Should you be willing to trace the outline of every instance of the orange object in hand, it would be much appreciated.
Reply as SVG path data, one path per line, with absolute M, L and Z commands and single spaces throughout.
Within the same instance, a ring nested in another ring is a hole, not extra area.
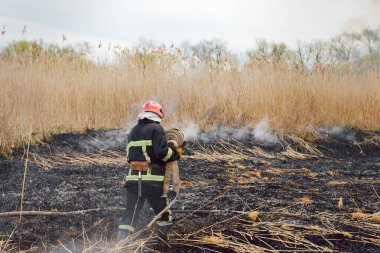
M 181 147 L 179 148 L 177 148 L 177 152 L 178 152 L 181 157 L 183 153 L 183 148 Z

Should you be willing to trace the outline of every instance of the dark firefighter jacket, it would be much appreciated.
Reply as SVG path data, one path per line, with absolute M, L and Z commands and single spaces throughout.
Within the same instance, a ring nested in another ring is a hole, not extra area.
M 141 172 L 142 176 L 142 181 L 149 181 L 162 182 L 164 174 L 164 166 L 166 162 L 178 160 L 179 159 L 179 155 L 177 151 L 170 148 L 164 136 L 165 132 L 162 126 L 158 123 L 147 119 L 139 120 L 137 125 L 133 127 L 128 137 L 128 144 L 126 150 L 127 152 L 128 162 L 135 161 L 149 161 L 150 166 L 147 172 Z M 127 184 L 138 181 L 138 171 L 133 171 L 129 169 L 126 178 Z

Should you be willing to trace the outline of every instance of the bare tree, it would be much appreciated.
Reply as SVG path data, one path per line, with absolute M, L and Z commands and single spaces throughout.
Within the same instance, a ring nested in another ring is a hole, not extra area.
M 295 52 L 295 63 L 296 67 L 300 69 L 305 70 L 315 71 L 322 68 L 325 63 L 327 62 L 328 56 L 327 46 L 325 42 L 321 41 L 315 41 L 310 43 L 306 43 L 298 42 L 296 51 Z
M 269 62 L 270 54 L 270 49 L 269 44 L 265 39 L 261 39 L 256 42 L 256 48 L 253 50 L 248 51 L 247 53 L 251 63 L 265 64 Z
M 269 43 L 265 40 L 262 39 L 257 41 L 256 48 L 253 50 L 247 52 L 251 64 L 256 63 L 261 65 L 268 64 L 276 65 L 283 64 L 289 64 L 292 58 L 293 58 L 293 54 L 289 48 L 283 43 Z
M 374 71 L 379 71 L 380 69 L 380 29 L 376 30 L 364 29 L 360 34 L 360 40 L 363 44 L 366 50 L 367 55 L 364 56 L 364 60 L 369 64 L 373 72 Z
M 353 59 L 354 53 L 358 51 L 357 48 L 358 47 L 357 43 L 360 36 L 358 34 L 354 33 L 344 33 L 340 35 L 333 38 L 329 43 L 329 51 L 330 61 L 334 64 L 339 64 L 346 63 Z
M 151 39 L 141 38 L 140 37 L 137 48 L 140 50 L 143 55 L 147 55 L 146 54 L 151 52 L 156 46 L 156 45 L 155 41 Z
M 198 57 L 201 61 L 212 64 L 218 64 L 216 65 L 223 63 L 226 59 L 229 53 L 228 49 L 227 48 L 227 44 L 225 41 L 218 39 L 215 39 L 211 40 L 204 40 L 195 45 L 191 47 L 193 54 Z

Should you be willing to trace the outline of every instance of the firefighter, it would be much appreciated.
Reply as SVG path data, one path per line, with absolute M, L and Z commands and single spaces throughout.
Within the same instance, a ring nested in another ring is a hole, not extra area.
M 117 240 L 120 241 L 124 239 L 130 234 L 135 232 L 137 220 L 139 219 L 140 212 L 146 199 L 156 215 L 166 207 L 168 203 L 167 198 L 162 198 L 163 188 L 163 180 L 165 172 L 165 162 L 180 160 L 180 150 L 173 149 L 169 147 L 164 136 L 165 132 L 160 123 L 164 116 L 162 108 L 160 104 L 154 101 L 147 101 L 143 106 L 138 116 L 138 123 L 132 129 L 128 137 L 127 154 L 129 166 L 128 173 L 125 186 L 127 190 L 126 203 L 126 209 L 119 226 Z M 167 235 L 170 225 L 172 225 L 172 216 L 170 210 L 167 210 L 156 223 L 156 231 L 159 238 L 159 245 L 167 244 Z

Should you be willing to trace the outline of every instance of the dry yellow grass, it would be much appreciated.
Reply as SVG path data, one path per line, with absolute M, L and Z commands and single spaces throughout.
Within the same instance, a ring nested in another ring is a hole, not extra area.
M 261 178 L 262 177 L 260 172 L 256 170 L 250 170 L 252 171 L 248 171 L 242 174 L 242 176 L 244 176 L 250 178 L 254 177 L 259 178 Z
M 296 203 L 307 204 L 309 204 L 313 202 L 313 200 L 308 197 L 304 196 L 306 197 L 299 198 L 295 200 Z
M 369 215 L 359 212 L 356 212 L 352 213 L 352 218 L 355 219 L 363 219 L 367 217 Z
M 238 163 L 236 164 L 236 168 L 243 170 L 247 168 L 243 165 Z
M 311 172 L 307 174 L 308 178 L 311 179 L 316 179 L 318 175 L 318 173 L 312 172 Z
M 202 238 L 202 241 L 208 243 L 218 245 L 223 244 L 224 241 L 219 237 L 215 236 L 206 236 Z
M 303 173 L 311 173 L 310 170 L 311 169 L 305 168 L 300 168 L 295 170 L 298 172 Z
M 333 171 L 328 171 L 327 173 L 332 177 L 336 176 L 339 174 L 337 172 Z
M 350 239 L 354 236 L 352 234 L 348 232 L 342 231 L 341 234 L 345 237 Z
M 18 60 L 0 60 L 0 152 L 9 151 L 12 147 L 24 143 L 30 133 L 35 141 L 47 137 L 52 133 L 66 131 L 79 131 L 89 128 L 116 128 L 135 121 L 138 109 L 147 98 L 157 98 L 164 107 L 167 115 L 164 124 L 185 123 L 191 120 L 202 128 L 220 125 L 252 126 L 264 118 L 268 120 L 272 128 L 278 131 L 302 132 L 312 126 L 338 125 L 370 129 L 378 128 L 380 120 L 380 96 L 379 75 L 375 73 L 357 74 L 350 73 L 337 75 L 328 70 L 318 72 L 311 74 L 298 71 L 289 67 L 277 67 L 271 66 L 232 68 L 217 68 L 213 70 L 206 66 L 199 66 L 195 68 L 184 67 L 180 57 L 175 55 L 169 60 L 162 59 L 148 64 L 122 64 L 98 65 L 78 60 L 42 57 L 21 64 Z
M 340 186 L 345 185 L 348 183 L 344 181 L 340 181 L 332 180 L 334 181 L 329 181 L 327 184 L 331 186 Z
M 378 245 L 380 245 L 380 239 L 373 238 L 369 238 L 369 242 L 370 241 Z
M 372 221 L 380 222 L 380 215 L 376 215 L 371 217 L 368 219 Z
M 279 168 L 269 168 L 271 169 L 267 169 L 266 172 L 272 174 L 282 174 L 283 172 L 283 170 Z
M 311 230 L 318 231 L 322 231 L 322 229 L 317 225 L 310 225 L 306 227 L 306 229 Z
M 185 180 L 181 180 L 181 188 L 184 188 L 193 186 L 193 183 L 190 181 Z
M 290 231 L 294 230 L 293 226 L 294 225 L 285 223 L 281 225 L 281 227 L 283 230 Z
M 254 211 L 250 212 L 248 216 L 249 216 L 249 218 L 253 221 L 257 221 L 259 216 L 259 212 L 257 211 Z
M 343 199 L 341 196 L 338 201 L 338 208 L 341 209 L 343 208 Z

